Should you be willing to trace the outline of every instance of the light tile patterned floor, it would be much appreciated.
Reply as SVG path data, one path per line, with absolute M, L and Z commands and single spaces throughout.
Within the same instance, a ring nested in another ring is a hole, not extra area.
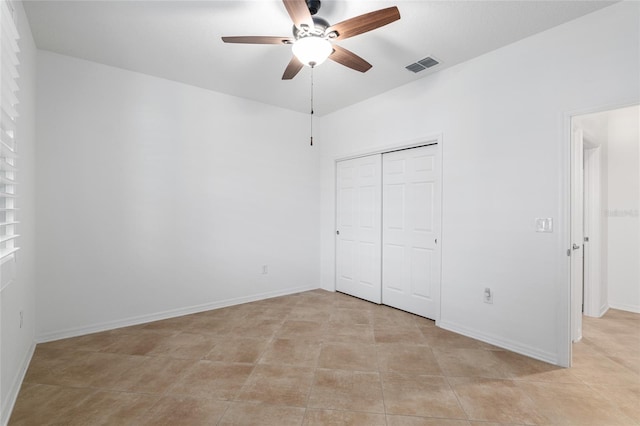
M 603 319 L 584 318 L 585 339 L 574 347 L 574 368 L 562 369 L 434 327 L 433 321 L 337 293 L 317 290 L 193 315 L 38 345 L 9 424 L 14 425 L 350 425 L 379 426 L 526 424 L 591 425 L 640 425 L 640 315 L 611 310 Z

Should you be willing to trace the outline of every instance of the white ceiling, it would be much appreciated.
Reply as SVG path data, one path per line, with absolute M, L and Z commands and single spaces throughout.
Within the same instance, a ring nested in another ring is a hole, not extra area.
M 292 25 L 281 0 L 227 1 L 112 1 L 40 1 L 26 0 L 24 4 L 35 41 L 38 48 L 181 82 L 302 112 L 309 112 L 310 68 L 305 68 L 293 81 L 282 81 L 281 76 L 291 56 L 289 46 L 224 44 L 220 36 L 251 35 L 290 36 Z M 324 0 L 318 15 L 333 23 L 381 8 L 397 5 L 402 17 L 399 21 L 339 43 L 370 62 L 374 67 L 364 75 L 329 61 L 315 68 L 315 113 L 321 115 L 329 113 L 581 16 L 614 3 L 610 1 L 578 1 L 430 1 L 422 0 L 368 1 L 356 0 L 346 1 Z M 403 67 L 429 55 L 439 58 L 441 65 L 414 75 Z

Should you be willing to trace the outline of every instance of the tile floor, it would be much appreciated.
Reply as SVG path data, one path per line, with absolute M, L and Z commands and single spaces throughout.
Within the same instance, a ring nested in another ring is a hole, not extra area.
M 585 339 L 574 347 L 574 368 L 560 369 L 435 327 L 432 321 L 337 293 L 318 290 L 131 327 L 37 345 L 9 425 L 349 425 L 378 426 L 529 424 L 588 425 L 640 425 L 640 315 L 611 310 L 603 319 L 584 318 Z

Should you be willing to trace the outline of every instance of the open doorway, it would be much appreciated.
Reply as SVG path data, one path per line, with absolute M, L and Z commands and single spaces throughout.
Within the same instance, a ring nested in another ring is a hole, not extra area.
M 571 170 L 571 336 L 574 343 L 582 338 L 582 315 L 600 319 L 610 308 L 640 314 L 640 105 L 627 107 L 572 117 Z

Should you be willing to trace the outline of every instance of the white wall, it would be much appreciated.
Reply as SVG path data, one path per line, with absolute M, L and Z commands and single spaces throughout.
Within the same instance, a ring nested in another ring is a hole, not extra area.
M 624 2 L 607 8 L 324 117 L 319 141 L 322 151 L 322 216 L 321 221 L 322 287 L 334 289 L 334 256 L 335 158 L 352 153 L 413 140 L 435 133 L 443 134 L 443 205 L 441 326 L 554 363 L 568 364 L 570 347 L 568 332 L 569 305 L 568 262 L 565 252 L 568 246 L 567 215 L 568 185 L 569 115 L 575 111 L 639 99 L 640 34 L 638 16 L 640 3 Z M 535 217 L 554 217 L 554 233 L 534 233 Z M 494 304 L 484 304 L 481 297 L 486 286 L 494 290 Z
M 0 336 L 0 424 L 6 424 L 33 349 L 36 314 L 35 303 L 35 174 L 34 168 L 36 77 L 36 49 L 21 2 L 14 2 L 17 14 L 18 31 L 21 37 L 19 44 L 21 51 L 19 57 L 20 61 L 19 98 L 17 128 L 16 134 L 19 153 L 18 164 L 19 171 L 18 178 L 20 184 L 17 188 L 20 226 L 18 232 L 21 236 L 19 242 L 21 249 L 16 255 L 15 279 L 8 284 L 0 293 L 1 330 Z M 20 310 L 24 316 L 22 328 L 20 326 Z
M 38 55 L 37 131 L 38 255 L 38 339 L 46 340 L 264 297 L 318 287 L 319 149 L 308 145 L 308 116 L 174 82 L 39 50 Z M 261 275 L 263 265 L 268 265 L 268 275 Z
M 634 107 L 618 110 L 609 114 L 608 127 L 608 159 L 609 163 L 608 174 L 608 263 L 609 307 L 640 313 L 640 134 L 640 107 Z

